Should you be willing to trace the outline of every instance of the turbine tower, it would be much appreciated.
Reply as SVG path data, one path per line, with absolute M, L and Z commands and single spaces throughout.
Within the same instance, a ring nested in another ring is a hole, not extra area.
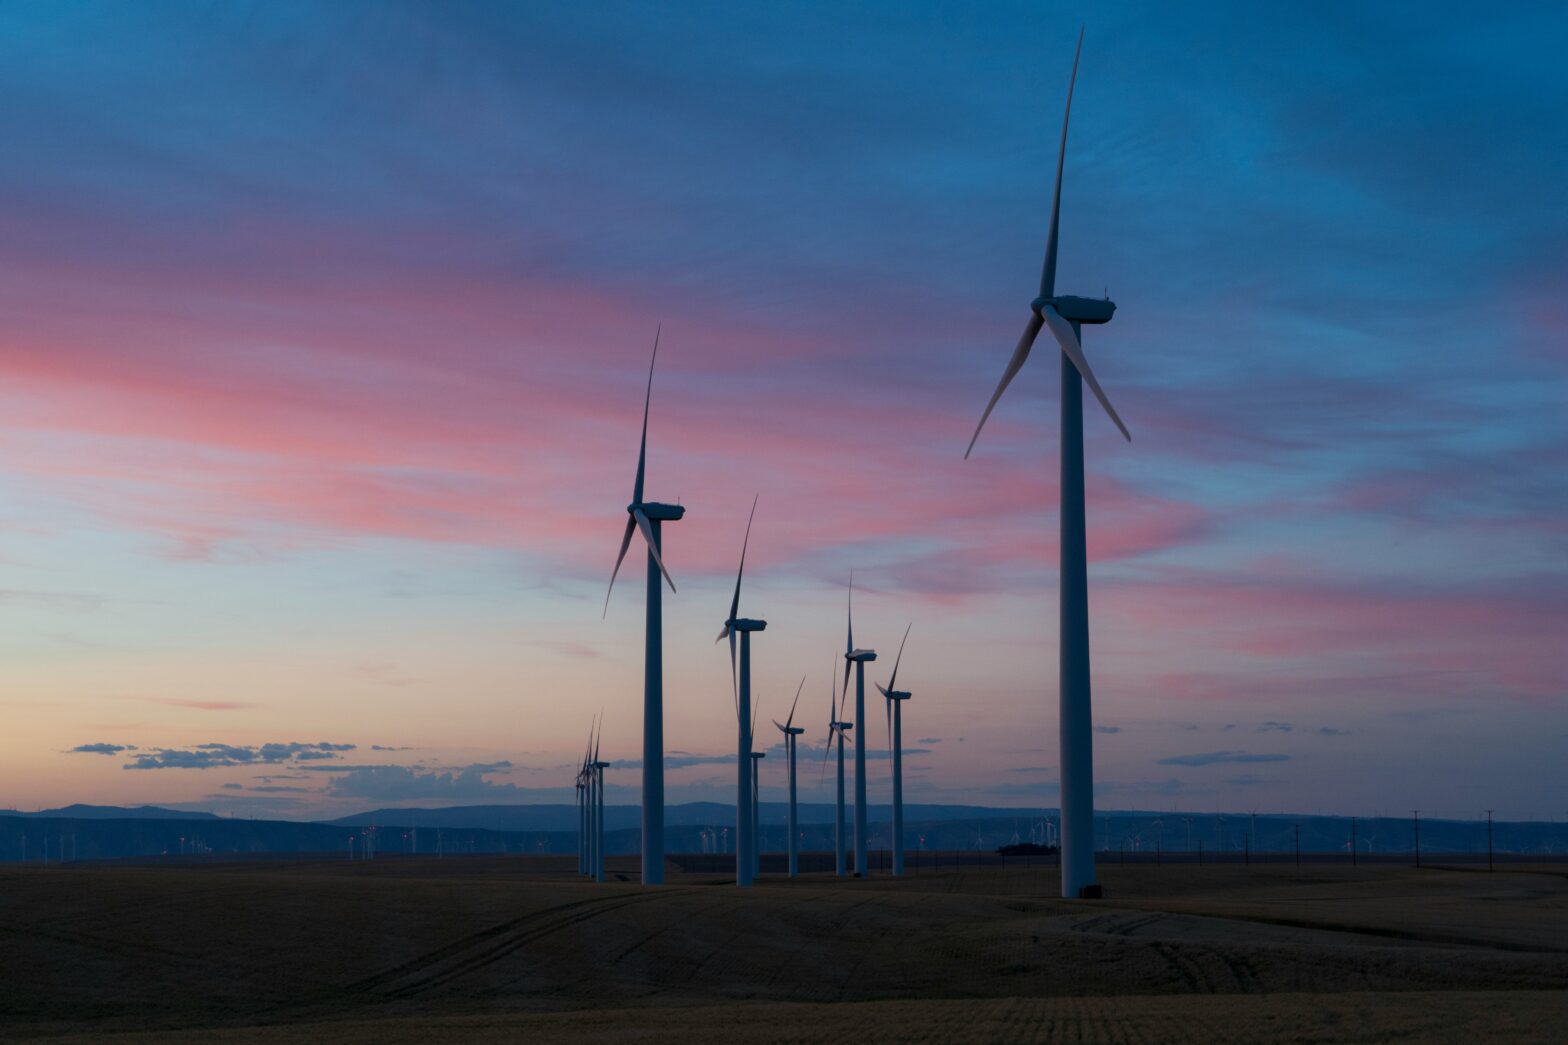
M 680 520 L 684 514 L 683 506 L 644 501 L 647 426 L 653 373 L 661 327 L 656 335 L 648 379 L 640 445 L 632 502 L 627 506 L 628 518 L 606 598 L 605 615 L 616 576 L 629 548 L 634 531 L 640 531 L 647 547 L 646 616 L 641 830 L 642 884 L 659 885 L 664 883 L 664 792 L 662 670 L 662 592 L 659 579 L 661 574 L 673 593 L 676 589 L 660 557 L 662 523 Z
M 1081 325 L 1108 323 L 1116 308 L 1112 301 L 1055 294 L 1061 186 L 1071 102 L 1083 36 L 1081 31 L 1068 90 L 1039 295 L 1031 304 L 1031 318 L 980 421 L 966 453 L 967 459 L 985 422 L 1007 386 L 1022 367 L 1041 328 L 1048 327 L 1061 352 L 1060 614 L 1059 670 L 1061 795 L 1061 895 L 1068 898 L 1099 896 L 1094 867 L 1092 733 L 1089 638 L 1085 538 L 1085 506 L 1082 419 L 1082 383 L 1086 383 L 1122 434 L 1130 441 L 1130 435 L 1094 375 L 1081 349 Z
M 863 738 L 855 748 L 855 799 L 854 832 L 855 874 L 859 876 L 867 876 L 867 831 L 868 827 L 865 755 L 866 742 Z M 853 575 L 851 575 L 849 590 L 848 615 L 848 633 L 846 642 L 844 687 L 847 692 L 851 669 L 854 669 L 856 686 L 855 721 L 865 723 L 864 696 L 864 665 L 877 660 L 875 651 L 855 648 L 853 642 L 852 612 Z
M 589 866 L 588 849 L 589 828 L 587 791 L 588 764 L 592 746 L 592 731 L 591 729 L 588 744 L 579 766 L 575 782 L 578 810 L 578 875 L 587 876 Z
M 594 879 L 601 883 L 605 881 L 604 825 L 604 780 L 603 771 L 610 764 L 602 761 L 598 758 L 599 738 L 595 738 L 594 759 L 590 767 L 593 771 L 595 802 L 593 817 L 594 821 Z
M 845 827 L 845 801 L 844 742 L 847 731 L 853 728 L 853 723 L 840 721 L 839 692 L 832 684 L 832 676 L 830 672 L 830 719 L 827 745 L 824 750 L 823 766 L 825 770 L 826 760 L 833 751 L 835 735 L 837 739 L 837 781 L 835 823 L 835 875 L 842 877 L 846 872 Z
M 766 757 L 766 752 L 752 751 L 750 755 L 751 767 L 751 807 L 750 812 L 752 847 L 751 858 L 753 877 L 760 876 L 760 794 L 758 782 L 760 761 Z
M 911 627 L 911 623 L 902 639 L 889 682 L 885 687 L 878 684 L 878 688 L 885 698 L 889 722 L 889 743 L 892 759 L 893 796 L 892 805 L 892 872 L 893 876 L 902 876 L 904 871 L 902 787 L 901 754 L 901 704 L 912 696 L 910 692 L 896 690 L 896 678 L 904 645 Z
M 730 612 L 716 641 L 729 640 L 733 691 L 737 721 L 736 860 L 736 884 L 749 887 L 754 877 L 755 826 L 752 814 L 755 774 L 747 756 L 752 752 L 755 715 L 751 705 L 750 634 L 766 629 L 765 620 L 740 618 L 739 613 L 740 594 L 750 530 L 757 502 L 755 498 L 748 520 Z
M 797 737 L 805 732 L 802 727 L 793 727 L 793 718 L 805 680 L 804 675 L 785 724 L 774 723 L 784 736 L 788 781 L 787 845 L 788 859 L 788 876 L 793 878 L 798 876 L 798 855 L 796 760 Z

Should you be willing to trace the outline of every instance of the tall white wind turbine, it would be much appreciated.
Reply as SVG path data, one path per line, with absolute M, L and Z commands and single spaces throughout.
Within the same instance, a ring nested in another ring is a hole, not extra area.
M 750 757 L 753 747 L 755 715 L 752 706 L 750 655 L 750 635 L 765 629 L 767 621 L 739 617 L 740 595 L 750 528 L 754 518 L 757 501 L 755 497 L 748 521 L 729 615 L 716 641 L 729 640 L 733 690 L 738 733 L 737 744 L 736 823 L 736 883 L 741 886 L 750 886 L 755 874 L 756 839 L 753 812 L 754 802 L 755 772 Z
M 595 801 L 594 816 L 594 879 L 601 883 L 605 881 L 604 824 L 604 809 L 605 803 L 603 770 L 610 764 L 600 760 L 598 756 L 600 737 L 595 737 L 594 758 L 590 766 L 593 773 Z
M 751 857 L 753 878 L 760 876 L 761 843 L 760 838 L 760 804 L 759 773 L 760 761 L 766 757 L 766 752 L 754 751 L 750 753 L 752 785 L 752 795 L 750 815 L 753 845 Z
M 1061 352 L 1060 614 L 1059 670 L 1061 793 L 1061 894 L 1065 897 L 1097 897 L 1093 842 L 1093 785 L 1089 634 L 1085 539 L 1085 506 L 1082 419 L 1082 383 L 1086 383 L 1118 429 L 1130 441 L 1130 435 L 1092 372 L 1081 346 L 1081 325 L 1108 323 L 1116 309 L 1113 301 L 1055 294 L 1061 188 L 1071 102 L 1083 36 L 1080 32 L 1064 117 L 1039 296 L 1031 302 L 1031 317 L 971 439 L 966 458 L 997 401 L 1025 362 L 1042 327 L 1048 327 Z
M 824 750 L 823 767 L 834 748 L 835 738 L 837 742 L 837 779 L 835 821 L 835 875 L 842 877 L 846 872 L 845 790 L 844 743 L 848 731 L 853 728 L 853 723 L 840 720 L 839 689 L 833 685 L 833 677 L 830 672 L 830 715 L 827 745 Z
M 913 695 L 907 691 L 896 690 L 896 678 L 903 650 L 912 622 L 902 638 L 888 686 L 877 685 L 884 697 L 889 719 L 889 745 L 891 753 L 893 789 L 892 812 L 892 875 L 902 877 L 904 870 L 902 783 L 901 752 L 901 705 Z
M 648 378 L 639 454 L 632 501 L 626 508 L 629 516 L 606 597 L 605 614 L 616 577 L 636 531 L 640 531 L 647 548 L 646 615 L 641 828 L 642 884 L 657 885 L 664 883 L 664 789 L 662 671 L 662 594 L 660 574 L 674 593 L 676 589 L 661 559 L 661 524 L 682 519 L 684 507 L 644 500 L 647 430 L 653 372 L 661 328 L 657 330 Z
M 781 724 L 774 720 L 774 724 L 784 736 L 788 782 L 787 842 L 788 862 L 788 877 L 798 877 L 797 783 L 796 778 L 796 755 L 797 737 L 805 732 L 802 727 L 793 727 L 793 718 L 805 680 L 804 675 L 785 723 Z
M 589 762 L 592 754 L 593 732 L 591 727 L 586 748 L 577 773 L 576 784 L 578 807 L 578 846 L 579 852 L 578 871 L 579 875 L 587 876 L 590 872 L 590 835 L 591 831 L 589 791 Z
M 855 747 L 855 799 L 854 834 L 855 874 L 863 877 L 867 875 L 867 833 L 869 826 L 868 818 L 865 758 L 866 752 L 865 728 L 865 695 L 864 674 L 865 664 L 875 661 L 877 656 L 874 650 L 855 648 L 853 641 L 852 611 L 853 576 L 851 574 L 848 597 L 848 627 L 845 657 L 844 687 L 846 692 L 852 668 L 855 676 L 855 721 L 862 723 L 861 741 Z

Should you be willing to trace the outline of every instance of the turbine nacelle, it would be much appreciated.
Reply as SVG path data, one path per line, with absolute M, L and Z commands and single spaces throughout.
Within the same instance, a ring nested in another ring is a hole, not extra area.
M 1069 295 L 1062 295 L 1051 297 L 1037 297 L 1031 304 L 1031 310 L 1039 315 L 1045 307 L 1049 306 L 1065 319 L 1078 324 L 1101 324 L 1109 322 L 1114 314 L 1117 305 L 1107 298 L 1095 299 Z
M 766 757 L 766 752 L 751 752 L 750 757 L 755 760 L 756 759 L 762 759 Z
M 855 649 L 846 652 L 845 657 L 847 661 L 854 662 L 868 663 L 878 659 L 875 650 Z
M 759 619 L 738 618 L 726 622 L 725 626 L 726 630 L 718 637 L 722 639 L 728 637 L 729 631 L 742 632 L 759 632 L 766 629 L 767 621 Z
M 877 687 L 884 697 L 890 700 L 907 700 L 912 698 L 912 692 L 908 691 L 902 691 L 890 690 L 878 684 Z
M 630 503 L 627 507 L 628 514 L 634 515 L 640 509 L 647 518 L 652 521 L 678 521 L 684 516 L 685 508 L 680 505 L 672 505 L 655 502 Z

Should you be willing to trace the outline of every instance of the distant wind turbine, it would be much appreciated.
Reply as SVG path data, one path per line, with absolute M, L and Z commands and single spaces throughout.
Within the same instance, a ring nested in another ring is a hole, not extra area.
M 784 724 L 774 723 L 784 736 L 787 763 L 788 785 L 788 810 L 787 819 L 788 841 L 788 876 L 793 878 L 798 876 L 798 860 L 796 754 L 797 737 L 805 732 L 802 727 L 793 727 L 793 718 L 805 681 L 804 675 L 789 714 Z
M 766 752 L 754 751 L 750 753 L 752 785 L 752 798 L 750 815 L 752 839 L 753 843 L 751 857 L 753 877 L 760 876 L 760 791 L 758 782 L 760 761 L 766 757 Z
M 903 649 L 911 627 L 911 623 L 902 639 L 889 682 L 885 687 L 878 684 L 878 688 L 885 698 L 889 719 L 889 746 L 891 751 L 893 772 L 892 833 L 892 875 L 901 877 L 904 872 L 901 750 L 901 704 L 912 696 L 910 692 L 896 690 L 896 677 Z
M 867 876 L 867 841 L 868 819 L 865 758 L 866 752 L 865 728 L 864 671 L 865 664 L 875 661 L 877 656 L 873 650 L 855 648 L 853 641 L 852 614 L 853 577 L 851 573 L 848 598 L 848 628 L 846 646 L 844 684 L 846 695 L 851 669 L 854 669 L 856 686 L 855 721 L 862 724 L 861 739 L 855 750 L 855 802 L 854 835 L 855 871 L 857 876 Z
M 827 759 L 833 750 L 835 737 L 837 738 L 837 780 L 835 822 L 835 875 L 842 877 L 846 872 L 846 860 L 844 742 L 848 730 L 853 729 L 853 723 L 840 720 L 839 691 L 833 683 L 833 677 L 830 672 L 830 717 L 827 744 L 824 750 L 823 764 L 825 769 Z
M 1024 364 L 1041 329 L 1048 326 L 1061 351 L 1062 410 L 1061 419 L 1059 676 L 1061 791 L 1061 895 L 1070 898 L 1099 896 L 1094 867 L 1092 733 L 1089 638 L 1085 538 L 1085 506 L 1082 419 L 1082 385 L 1085 381 L 1121 433 L 1130 441 L 1130 435 L 1094 376 L 1081 347 L 1081 325 L 1108 323 L 1116 309 L 1113 301 L 1055 294 L 1061 187 L 1071 101 L 1083 36 L 1081 30 L 1068 90 L 1039 295 L 1031 304 L 1031 317 L 965 452 L 967 458 L 998 399 Z
M 591 728 L 587 747 L 578 769 L 575 785 L 577 794 L 578 812 L 578 874 L 585 876 L 589 873 L 590 806 L 588 792 L 589 762 L 591 755 L 593 736 Z
M 673 593 L 676 589 L 660 557 L 662 522 L 681 520 L 685 509 L 681 506 L 644 501 L 647 431 L 653 372 L 661 328 L 657 329 L 648 380 L 639 453 L 632 500 L 627 509 L 629 516 L 606 597 L 605 615 L 616 576 L 629 548 L 634 531 L 640 531 L 647 547 L 646 617 L 641 831 L 643 885 L 658 885 L 664 883 L 664 771 L 662 685 L 662 591 L 659 581 L 661 573 Z
M 594 761 L 590 764 L 593 773 L 595 800 L 594 819 L 594 877 L 597 882 L 605 882 L 604 823 L 604 815 L 605 803 L 603 770 L 610 765 L 598 758 L 599 745 L 599 737 L 595 738 Z M 602 718 L 600 731 L 602 735 Z
M 754 805 L 755 767 L 747 765 L 753 744 L 755 715 L 751 695 L 750 634 L 766 629 L 765 620 L 741 618 L 739 614 L 740 595 L 750 528 L 755 514 L 757 500 L 756 496 L 748 520 L 729 614 L 716 641 L 729 640 L 733 690 L 738 733 L 737 743 L 736 844 L 736 884 L 749 887 L 754 876 L 756 846 L 755 825 L 751 811 Z

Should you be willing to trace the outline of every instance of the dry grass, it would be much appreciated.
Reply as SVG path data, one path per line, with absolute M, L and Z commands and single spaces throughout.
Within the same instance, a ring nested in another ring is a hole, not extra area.
M 1381 867 L 1104 867 L 1105 902 L 1053 900 L 1051 869 L 949 873 L 899 880 L 770 879 L 744 893 L 709 875 L 675 875 L 664 889 L 583 883 L 554 865 L 517 857 L 307 864 L 11 870 L 0 874 L 0 1038 L 121 1034 L 124 1040 L 278 1041 L 291 1038 L 344 1041 L 574 1039 L 800 1041 L 848 1037 L 873 1041 L 1457 1040 L 1485 1036 L 1558 1041 L 1568 1010 L 1568 878 L 1550 870 L 1497 873 Z

